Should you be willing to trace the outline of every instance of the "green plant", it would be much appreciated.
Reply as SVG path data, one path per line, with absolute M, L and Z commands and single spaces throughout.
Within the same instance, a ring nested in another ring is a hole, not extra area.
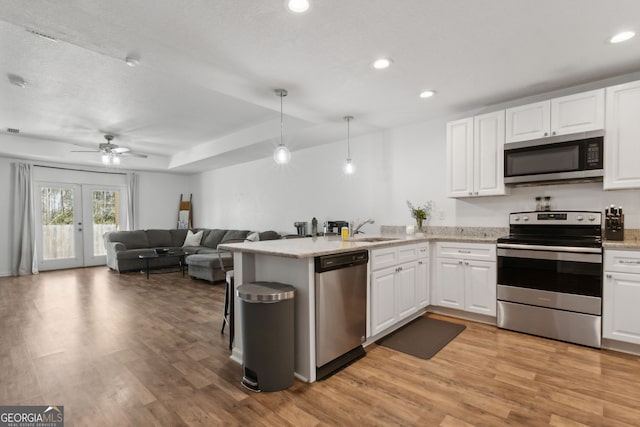
M 430 216 L 433 206 L 433 202 L 429 201 L 422 205 L 414 206 L 411 202 L 407 200 L 407 206 L 409 207 L 412 217 L 418 220 L 426 220 Z

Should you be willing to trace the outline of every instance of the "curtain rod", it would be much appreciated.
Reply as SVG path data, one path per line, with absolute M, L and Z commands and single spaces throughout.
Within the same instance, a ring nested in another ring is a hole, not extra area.
M 93 173 L 110 174 L 123 175 L 127 175 L 127 173 L 123 172 L 116 172 L 102 171 L 88 170 L 80 169 L 65 167 L 51 166 L 45 165 L 33 164 L 33 166 L 38 167 L 55 169 L 64 170 L 74 171 L 87 172 Z

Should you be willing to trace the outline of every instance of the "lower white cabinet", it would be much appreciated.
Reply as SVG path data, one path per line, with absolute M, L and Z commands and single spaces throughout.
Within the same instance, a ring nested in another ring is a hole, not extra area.
M 634 251 L 605 250 L 603 294 L 603 337 L 609 339 L 636 344 L 640 344 L 640 311 L 637 307 L 640 303 L 640 252 Z
M 371 293 L 371 334 L 375 335 L 381 332 L 407 317 L 415 313 L 418 309 L 427 305 L 429 301 L 428 294 L 428 244 L 424 246 L 425 250 L 421 251 L 422 245 L 413 244 L 372 250 L 371 259 L 384 260 L 384 262 L 372 262 L 372 268 L 370 285 Z
M 417 263 L 417 274 L 416 295 L 418 308 L 424 308 L 428 306 L 430 302 L 429 297 L 429 248 L 428 243 L 419 247 L 419 257 Z
M 496 276 L 495 245 L 488 244 L 458 243 L 440 242 L 436 244 L 436 270 L 434 286 L 435 300 L 434 305 L 472 312 L 489 316 L 496 316 Z

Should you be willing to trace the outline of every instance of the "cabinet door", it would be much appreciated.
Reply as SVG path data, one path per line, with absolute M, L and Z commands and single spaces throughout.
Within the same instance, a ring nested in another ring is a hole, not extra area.
M 463 310 L 465 306 L 464 301 L 465 285 L 464 287 L 465 274 L 463 260 L 455 259 L 438 258 L 436 264 L 436 279 L 434 285 L 436 288 L 436 305 Z
M 530 140 L 549 136 L 550 130 L 550 100 L 512 108 L 506 110 L 506 143 Z
M 417 272 L 416 297 L 418 308 L 423 308 L 429 305 L 429 267 L 428 259 L 418 259 Z
M 476 261 L 464 261 L 465 267 L 465 310 L 490 316 L 496 316 L 496 290 L 497 284 L 496 267 L 496 263 L 492 262 Z
M 418 273 L 417 262 L 414 261 L 400 265 L 396 274 L 396 307 L 398 320 L 402 319 L 414 313 L 417 309 L 416 287 L 418 279 Z
M 448 168 L 447 179 L 448 197 L 467 197 L 473 195 L 473 118 L 464 119 L 447 123 L 447 164 Z
M 372 293 L 371 298 L 371 326 L 372 336 L 393 325 L 397 320 L 395 306 L 395 285 L 396 267 L 377 271 L 371 274 L 371 289 Z
M 474 195 L 484 196 L 505 194 L 504 177 L 505 112 L 504 110 L 482 115 L 474 117 Z
M 638 303 L 640 300 L 640 275 L 621 273 L 606 273 L 605 276 L 603 290 L 603 337 L 605 338 L 637 344 L 640 344 L 640 310 L 638 310 Z
M 637 161 L 640 157 L 640 121 L 637 116 L 640 109 L 640 81 L 638 81 L 607 88 L 606 95 L 605 158 L 605 162 L 604 189 L 640 188 L 640 168 Z
M 551 135 L 559 135 L 603 129 L 605 113 L 604 88 L 592 91 L 551 99 Z

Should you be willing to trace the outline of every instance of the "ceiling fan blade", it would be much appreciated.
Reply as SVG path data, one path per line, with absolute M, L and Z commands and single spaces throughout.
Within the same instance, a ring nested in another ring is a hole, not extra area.
M 128 152 L 120 153 L 119 153 L 120 155 L 131 156 L 142 158 L 147 158 L 148 156 L 144 154 L 137 153 L 129 151 Z
M 113 146 L 115 147 L 111 148 L 111 151 L 115 153 L 122 154 L 130 152 L 131 150 L 130 148 L 118 146 Z
M 98 150 L 71 150 L 71 152 L 85 152 L 98 153 L 102 151 Z

